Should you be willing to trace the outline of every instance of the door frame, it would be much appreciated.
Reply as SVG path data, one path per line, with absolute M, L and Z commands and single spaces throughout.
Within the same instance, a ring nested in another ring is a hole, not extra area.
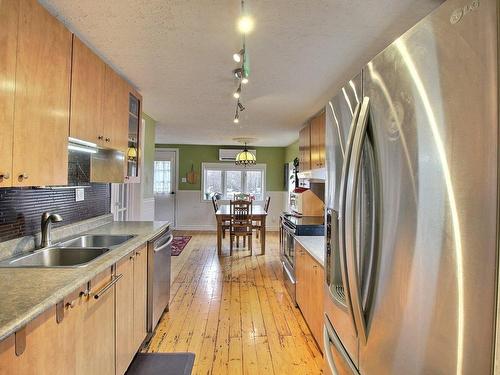
M 174 202 L 174 216 L 173 214 L 174 221 L 171 225 L 172 229 L 175 229 L 177 221 L 177 197 L 179 185 L 179 148 L 169 148 L 155 147 L 155 154 L 154 161 L 156 161 L 156 156 L 157 152 L 174 152 L 175 164 L 174 182 L 173 186 L 175 187 Z M 154 191 L 154 167 L 153 170 L 153 198 L 155 194 Z

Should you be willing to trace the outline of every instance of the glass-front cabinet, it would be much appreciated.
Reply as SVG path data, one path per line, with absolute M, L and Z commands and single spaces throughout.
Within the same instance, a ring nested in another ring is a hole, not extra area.
M 131 91 L 129 94 L 129 110 L 128 141 L 126 171 L 126 176 L 125 178 L 126 182 L 140 182 L 140 159 L 142 155 L 140 151 L 141 123 L 142 97 L 136 91 Z

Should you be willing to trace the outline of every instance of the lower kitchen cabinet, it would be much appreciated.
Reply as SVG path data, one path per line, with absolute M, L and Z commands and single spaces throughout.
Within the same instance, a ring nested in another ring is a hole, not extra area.
M 296 265 L 295 269 L 296 283 L 296 301 L 313 335 L 321 350 L 323 351 L 323 295 L 324 271 L 322 266 L 296 241 L 295 243 Z
M 92 374 L 107 375 L 124 374 L 146 336 L 147 296 L 147 246 L 143 245 L 118 262 L 115 269 L 115 280 L 111 266 L 90 281 L 90 289 L 87 283 L 66 297 L 62 303 L 63 318 L 57 323 L 55 305 L 30 322 L 21 330 L 0 341 L 0 375 L 67 374 L 85 375 Z M 16 334 L 18 343 L 22 343 L 25 336 L 25 345 L 23 353 L 16 356 Z
M 121 279 L 116 285 L 116 308 L 115 312 L 116 326 L 116 374 L 124 374 L 146 336 L 146 301 L 147 279 L 147 254 L 145 246 L 134 251 L 127 257 L 118 262 L 116 269 L 117 275 L 122 275 Z
M 115 341 L 114 337 L 115 329 L 115 323 L 114 319 L 115 315 L 115 288 L 112 287 L 104 291 L 104 287 L 111 282 L 112 276 L 111 269 L 108 269 L 91 280 L 90 296 L 82 297 L 83 302 L 80 307 L 81 309 L 79 318 L 77 324 L 78 330 L 75 337 L 82 341 L 77 344 L 76 361 L 76 374 L 98 374 L 107 375 L 115 374 Z M 97 300 L 95 296 L 99 291 L 100 295 Z

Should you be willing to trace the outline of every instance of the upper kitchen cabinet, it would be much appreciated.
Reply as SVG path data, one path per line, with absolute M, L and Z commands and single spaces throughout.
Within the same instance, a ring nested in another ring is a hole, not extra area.
M 106 66 L 105 73 L 104 95 L 103 108 L 103 120 L 105 132 L 104 137 L 104 147 L 111 148 L 117 150 L 122 151 L 126 154 L 128 145 L 129 113 L 129 96 L 130 88 L 127 82 L 108 66 Z
M 325 166 L 325 112 L 322 112 L 321 114 L 312 119 L 310 124 L 311 128 L 310 132 L 311 136 L 311 169 L 324 168 Z
M 12 156 L 13 134 L 14 108 L 15 84 L 16 60 L 17 37 L 19 14 L 19 1 L 0 0 L 0 41 L 0 187 L 5 187 L 12 186 Z
M 126 182 L 140 182 L 139 169 L 139 161 L 141 156 L 139 151 L 140 149 L 140 141 L 142 101 L 142 97 L 135 89 L 130 89 L 129 98 L 128 140 L 127 161 Z
M 322 113 L 312 118 L 306 126 L 299 132 L 299 149 L 300 171 L 305 172 L 326 167 L 325 166 L 325 121 L 326 119 L 324 111 Z
M 71 84 L 71 105 L 70 128 L 70 137 L 101 145 L 105 145 L 103 121 L 103 106 L 105 74 L 106 66 L 104 62 L 94 53 L 79 39 L 73 35 L 72 77 Z
M 64 26 L 53 17 L 35 0 L 21 0 L 19 4 L 19 23 L 17 41 L 17 64 L 15 86 L 15 101 L 14 110 L 12 186 L 45 185 L 63 185 L 67 183 L 68 157 L 67 147 L 69 131 L 70 88 L 72 35 Z
M 310 128 L 309 124 L 300 130 L 299 137 L 299 165 L 300 171 L 307 171 L 311 169 L 311 145 Z

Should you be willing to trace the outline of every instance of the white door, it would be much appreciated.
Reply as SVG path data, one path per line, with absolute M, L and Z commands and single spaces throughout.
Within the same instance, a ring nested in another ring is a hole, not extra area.
M 176 188 L 176 163 L 177 151 L 171 151 L 157 150 L 155 154 L 154 169 L 154 188 L 155 210 L 155 220 L 162 221 L 169 221 L 175 227 Z

